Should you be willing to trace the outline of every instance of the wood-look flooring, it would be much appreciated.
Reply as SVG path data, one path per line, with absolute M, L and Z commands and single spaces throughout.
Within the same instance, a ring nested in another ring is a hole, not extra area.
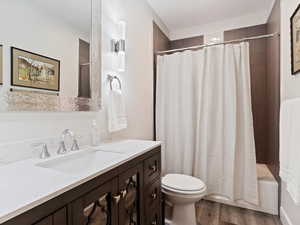
M 196 208 L 198 225 L 282 225 L 279 219 L 279 217 L 250 210 L 229 206 L 222 204 L 209 201 L 202 201 L 197 203 Z

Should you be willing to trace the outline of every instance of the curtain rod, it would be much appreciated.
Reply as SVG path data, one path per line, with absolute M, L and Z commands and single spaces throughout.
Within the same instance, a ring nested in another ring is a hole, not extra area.
M 221 42 L 222 43 L 207 44 L 195 46 L 190 47 L 186 48 L 182 48 L 170 50 L 164 51 L 159 51 L 155 53 L 156 55 L 170 53 L 181 51 L 190 50 L 196 50 L 196 49 L 208 47 L 220 45 L 233 43 L 238 42 L 240 42 L 254 40 L 266 38 L 272 38 L 270 37 L 280 36 L 280 34 L 278 33 L 272 33 L 274 34 L 270 34 L 257 36 L 246 38 L 238 39 L 229 41 Z

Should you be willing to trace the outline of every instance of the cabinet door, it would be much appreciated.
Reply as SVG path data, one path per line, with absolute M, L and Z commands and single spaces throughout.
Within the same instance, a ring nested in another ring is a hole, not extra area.
M 53 225 L 67 225 L 67 209 L 65 208 L 62 209 L 53 214 Z
M 115 200 L 118 190 L 118 181 L 119 180 L 115 179 L 111 181 L 90 192 L 77 200 L 71 204 L 71 213 L 72 225 L 118 225 L 118 203 L 119 199 Z
M 124 173 L 119 176 L 119 188 L 122 198 L 119 204 L 119 225 L 142 225 L 143 209 L 143 166 L 142 164 L 128 170 Z
M 63 208 L 59 210 L 52 215 L 49 216 L 45 218 L 39 222 L 34 225 L 67 225 L 67 209 L 65 208 Z
M 52 216 L 50 216 L 37 223 L 34 225 L 53 225 L 53 223 Z

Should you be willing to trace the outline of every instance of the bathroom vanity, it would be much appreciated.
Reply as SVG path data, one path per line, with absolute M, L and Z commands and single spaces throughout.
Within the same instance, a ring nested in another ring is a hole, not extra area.
M 88 147 L 77 152 L 69 153 L 63 156 L 55 156 L 46 160 L 32 159 L 0 167 L 0 174 L 15 175 L 15 180 L 6 179 L 1 180 L 0 191 L 0 224 L 7 225 L 136 225 L 161 225 L 161 199 L 160 182 L 161 160 L 160 142 L 127 140 L 97 147 Z

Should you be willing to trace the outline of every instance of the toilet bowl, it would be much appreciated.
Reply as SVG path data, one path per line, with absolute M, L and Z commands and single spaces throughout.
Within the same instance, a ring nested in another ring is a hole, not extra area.
M 162 191 L 165 195 L 166 200 L 172 204 L 173 208 L 173 214 L 172 221 L 169 221 L 168 224 L 173 225 L 197 225 L 196 219 L 195 204 L 205 196 L 206 192 L 206 185 L 199 179 L 190 176 L 178 174 L 168 174 L 162 178 Z

